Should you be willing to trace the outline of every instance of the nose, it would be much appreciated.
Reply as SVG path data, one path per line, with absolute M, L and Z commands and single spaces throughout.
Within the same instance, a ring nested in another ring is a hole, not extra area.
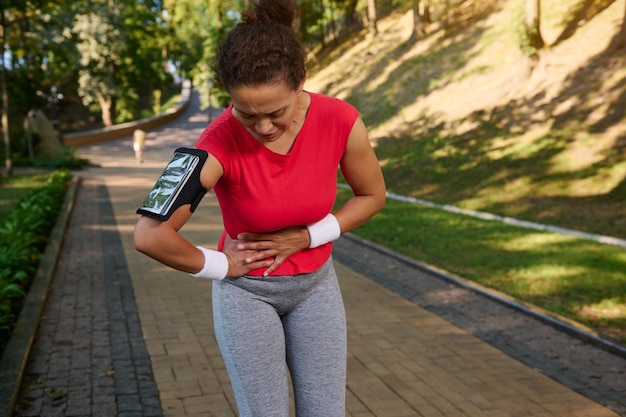
M 262 118 L 257 121 L 255 125 L 255 129 L 258 133 L 262 134 L 266 134 L 270 133 L 273 127 L 273 124 L 269 118 Z

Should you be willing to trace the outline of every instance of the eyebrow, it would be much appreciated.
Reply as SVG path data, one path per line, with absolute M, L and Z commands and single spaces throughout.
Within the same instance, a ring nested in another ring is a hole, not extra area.
M 264 116 L 271 116 L 282 111 L 285 111 L 287 108 L 287 106 L 282 107 L 274 111 L 264 114 L 252 114 L 241 110 L 234 105 L 233 104 L 233 108 L 243 115 L 246 116 L 257 116 L 255 117 Z

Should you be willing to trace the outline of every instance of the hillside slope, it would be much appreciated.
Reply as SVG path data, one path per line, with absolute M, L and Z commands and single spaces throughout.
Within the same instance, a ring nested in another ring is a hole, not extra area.
M 542 52 L 538 64 L 530 74 L 524 69 L 514 30 L 516 18 L 520 15 L 517 0 L 470 2 L 446 28 L 437 23 L 430 25 L 427 37 L 412 45 L 405 43 L 410 35 L 412 12 L 387 16 L 379 22 L 380 35 L 372 40 L 363 32 L 311 59 L 307 89 L 340 97 L 357 106 L 370 130 L 390 191 L 419 198 L 597 233 L 626 238 L 626 50 L 615 50 L 609 45 L 621 26 L 626 0 L 585 2 L 590 8 L 582 11 L 582 1 L 543 1 L 542 31 L 549 48 Z

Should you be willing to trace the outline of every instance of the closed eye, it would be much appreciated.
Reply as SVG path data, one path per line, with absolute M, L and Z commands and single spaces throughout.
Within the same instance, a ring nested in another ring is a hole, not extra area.
M 260 115 L 250 114 L 237 109 L 237 111 L 242 118 L 246 120 L 250 120 L 256 118 L 262 118 L 266 117 L 272 119 L 276 119 L 281 117 L 285 114 L 286 110 L 287 109 L 281 109 L 266 115 Z
M 268 115 L 269 118 L 273 118 L 273 119 L 281 117 L 285 112 L 285 110 L 283 109 L 272 113 Z

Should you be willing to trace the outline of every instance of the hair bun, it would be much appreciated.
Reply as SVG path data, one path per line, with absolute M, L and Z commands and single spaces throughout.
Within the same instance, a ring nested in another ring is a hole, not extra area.
M 293 29 L 293 27 L 296 17 L 296 8 L 294 2 L 291 0 L 260 0 L 256 5 L 253 11 L 245 12 L 242 19 L 247 23 L 262 22 L 274 22 Z

